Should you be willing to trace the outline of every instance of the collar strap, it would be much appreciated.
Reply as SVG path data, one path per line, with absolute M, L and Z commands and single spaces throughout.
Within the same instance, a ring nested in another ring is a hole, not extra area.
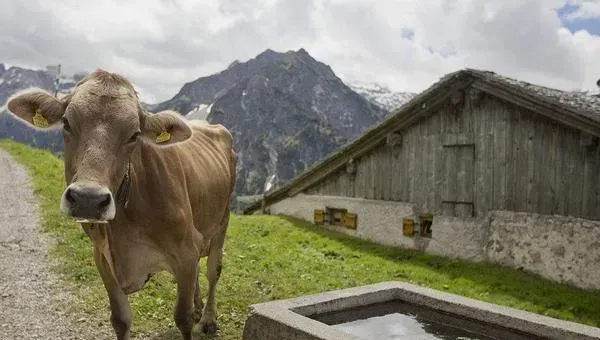
M 117 202 L 122 203 L 125 208 L 127 208 L 129 195 L 130 181 L 131 183 L 130 177 L 130 173 L 131 163 L 132 162 L 128 161 L 128 166 L 127 171 L 119 187 L 116 198 Z

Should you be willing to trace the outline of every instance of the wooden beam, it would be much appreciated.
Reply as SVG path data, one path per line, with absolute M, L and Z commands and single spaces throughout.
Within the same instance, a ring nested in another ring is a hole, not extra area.
M 480 89 L 473 87 L 471 87 L 468 92 L 469 98 L 473 103 L 477 102 L 481 97 L 482 93 Z
M 398 131 L 394 131 L 396 132 L 389 133 L 387 136 L 387 140 L 386 142 L 389 147 L 392 147 L 401 146 L 402 142 L 402 134 Z
M 599 137 L 585 133 L 581 135 L 581 137 L 580 142 L 581 146 L 585 147 L 596 146 L 599 144 L 599 140 L 598 142 Z
M 462 133 L 446 133 L 442 135 L 442 145 L 462 145 L 473 144 L 474 142 L 474 138 L 472 134 Z
M 461 90 L 456 90 L 451 96 L 451 104 L 453 105 L 457 105 L 462 103 L 463 101 L 464 92 Z

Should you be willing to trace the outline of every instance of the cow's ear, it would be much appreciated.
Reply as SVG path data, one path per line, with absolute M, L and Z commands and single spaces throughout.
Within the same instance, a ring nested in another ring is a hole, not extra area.
M 64 102 L 54 97 L 45 91 L 38 89 L 33 89 L 26 92 L 19 93 L 11 97 L 7 102 L 7 107 L 8 111 L 29 124 L 41 129 L 49 127 L 60 121 L 65 111 L 66 106 Z
M 190 126 L 181 115 L 173 111 L 167 110 L 152 114 L 143 113 L 141 123 L 142 137 L 149 142 L 164 146 L 179 143 L 188 140 L 192 135 L 192 130 Z

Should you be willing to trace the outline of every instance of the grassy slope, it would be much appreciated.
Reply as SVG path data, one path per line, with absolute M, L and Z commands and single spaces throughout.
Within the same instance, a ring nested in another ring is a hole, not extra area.
M 240 339 L 249 304 L 383 281 L 401 280 L 474 298 L 568 320 L 600 326 L 600 295 L 561 285 L 519 271 L 488 264 L 446 259 L 410 251 L 380 246 L 328 231 L 294 219 L 272 216 L 233 216 L 226 244 L 223 273 L 217 295 L 221 339 Z M 49 153 L 11 142 L 0 142 L 0 146 L 8 151 L 29 170 L 43 209 L 43 228 L 60 240 L 52 254 L 61 264 L 59 268 L 69 286 L 79 298 L 72 307 L 84 311 L 94 318 L 107 322 L 108 310 L 103 288 L 93 263 L 90 244 L 80 227 L 62 216 L 58 209 L 59 198 L 64 186 L 62 162 Z M 179 338 L 172 320 L 172 307 L 175 300 L 175 285 L 167 273 L 154 278 L 145 289 L 131 297 L 134 314 L 134 332 L 161 332 L 170 327 L 162 338 Z M 202 287 L 206 292 L 206 281 L 202 275 Z

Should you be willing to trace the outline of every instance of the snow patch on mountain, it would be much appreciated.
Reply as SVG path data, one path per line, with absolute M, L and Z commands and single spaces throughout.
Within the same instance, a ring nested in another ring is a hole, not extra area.
M 389 111 L 391 111 L 401 106 L 412 99 L 417 94 L 409 92 L 395 92 L 384 86 L 373 82 L 365 83 L 355 82 L 347 86 L 373 103 Z
M 199 103 L 201 104 L 198 104 L 190 111 L 185 115 L 185 118 L 189 120 L 206 120 L 211 111 L 212 107 L 213 107 L 213 103 L 209 104 L 205 104 Z

